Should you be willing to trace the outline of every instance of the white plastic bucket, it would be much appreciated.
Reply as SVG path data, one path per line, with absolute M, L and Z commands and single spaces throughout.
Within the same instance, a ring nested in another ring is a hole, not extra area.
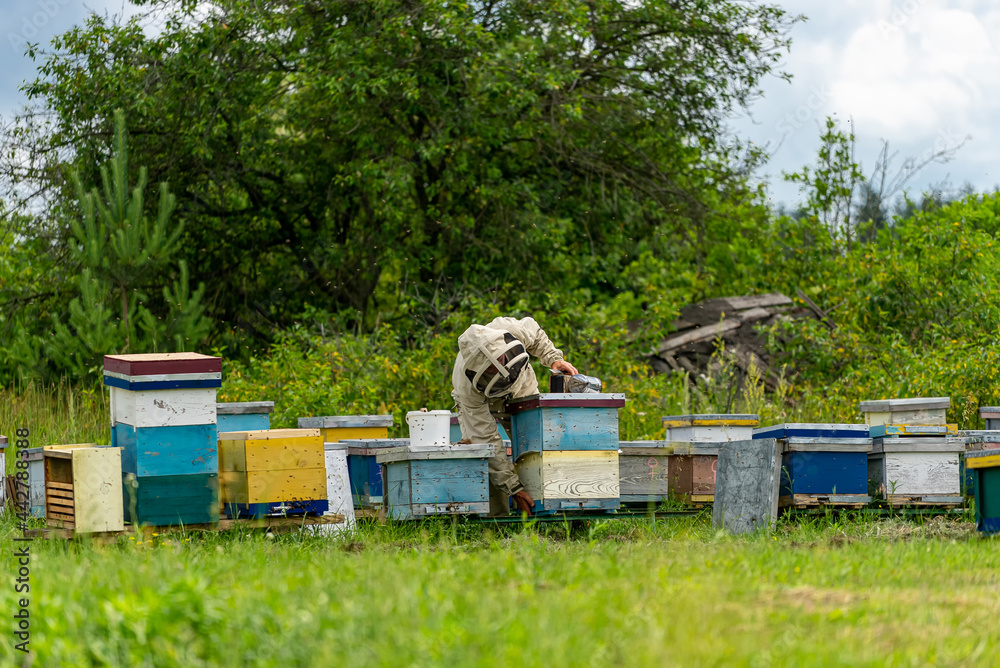
M 410 434 L 410 448 L 413 449 L 422 447 L 448 445 L 450 441 L 450 410 L 433 410 L 428 412 L 414 411 L 408 412 L 406 416 Z

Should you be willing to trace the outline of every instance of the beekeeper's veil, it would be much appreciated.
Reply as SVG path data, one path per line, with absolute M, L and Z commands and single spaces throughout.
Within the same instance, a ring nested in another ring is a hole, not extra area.
M 521 342 L 509 332 L 473 324 L 459 338 L 459 348 L 464 364 L 464 373 L 477 391 L 489 398 L 498 397 L 508 393 L 529 360 L 529 356 Z

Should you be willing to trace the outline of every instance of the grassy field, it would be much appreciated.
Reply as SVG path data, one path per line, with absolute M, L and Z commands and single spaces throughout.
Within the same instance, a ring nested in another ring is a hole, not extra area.
M 8 583 L 0 589 L 0 605 L 10 630 L 0 645 L 0 665 L 73 666 L 475 666 L 956 665 L 1000 665 L 1000 636 L 993 631 L 1000 614 L 1000 541 L 977 536 L 968 518 L 938 518 L 925 521 L 854 516 L 783 520 L 773 533 L 738 539 L 715 532 L 707 515 L 656 520 L 606 520 L 573 527 L 552 523 L 520 526 L 451 522 L 371 525 L 334 537 L 298 533 L 270 536 L 260 531 L 158 535 L 145 542 L 126 536 L 111 544 L 35 540 L 30 545 L 31 655 L 14 651 L 13 615 L 23 594 L 16 594 L 18 531 L 10 515 L 0 520 L 0 569 Z M 29 387 L 0 393 L 0 426 L 31 425 L 33 444 L 108 440 L 103 395 Z
M 370 666 L 925 665 L 1000 664 L 1000 637 L 993 630 L 1000 611 L 1000 543 L 977 536 L 968 520 L 939 518 L 923 521 L 826 518 L 782 523 L 774 534 L 738 539 L 716 534 L 706 516 L 655 520 L 599 521 L 571 530 L 559 523 L 510 528 L 448 522 L 363 527 L 342 537 L 248 533 L 159 535 L 147 543 L 124 537 L 112 545 L 36 541 L 30 544 L 32 637 L 35 665 L 204 666 Z M 13 524 L 4 523 L 2 610 L 15 611 Z M 0 651 L 3 666 L 22 663 L 9 638 Z

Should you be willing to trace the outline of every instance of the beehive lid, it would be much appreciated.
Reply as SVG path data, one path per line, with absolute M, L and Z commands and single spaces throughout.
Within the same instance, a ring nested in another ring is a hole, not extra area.
M 217 415 L 223 415 L 254 414 L 274 413 L 274 401 L 261 401 L 259 402 L 235 402 L 217 403 Z
M 835 423 L 831 424 L 815 423 L 785 423 L 754 429 L 753 439 L 767 438 L 783 439 L 793 437 L 836 438 L 869 438 L 869 426 L 865 424 L 857 424 Z
M 221 373 L 221 357 L 217 357 L 187 352 L 185 353 L 162 353 L 118 355 L 105 355 L 104 360 L 104 371 L 127 376 L 138 376 L 166 374 Z
M 388 463 L 398 461 L 438 459 L 482 459 L 492 456 L 493 450 L 490 444 L 465 444 L 457 445 L 420 446 L 420 450 L 414 450 L 411 446 L 388 448 L 378 452 L 376 458 L 377 463 Z
M 109 448 L 113 446 L 102 446 L 92 443 L 83 443 L 79 444 L 63 444 L 47 446 L 43 449 L 43 457 L 68 458 L 72 459 L 72 450 L 95 448 Z M 115 449 L 121 450 L 121 447 Z
M 672 443 L 664 440 L 646 440 L 644 441 L 620 441 L 620 449 L 631 448 L 656 448 L 667 449 L 671 447 Z
M 389 448 L 394 448 L 405 447 L 409 445 L 409 439 L 398 439 L 345 439 L 339 442 L 346 444 L 348 448 L 348 454 L 352 455 L 369 456 L 375 455 Z
M 686 415 L 663 416 L 661 419 L 665 427 L 669 428 L 699 426 L 745 426 L 756 427 L 759 423 L 759 416 L 755 414 L 692 414 Z
M 673 454 L 689 456 L 698 455 L 718 455 L 722 445 L 721 443 L 676 443 L 673 449 Z
M 957 424 L 933 425 L 917 425 L 887 424 L 885 425 L 876 425 L 869 428 L 869 436 L 876 437 L 907 436 L 938 436 L 957 435 Z
M 1000 442 L 1000 430 L 963 430 L 959 432 L 959 436 L 969 438 L 974 438 L 985 443 L 995 443 Z
M 626 398 L 623 393 L 545 393 L 507 401 L 507 411 L 512 414 L 538 408 L 578 407 L 589 408 L 622 408 L 625 404 Z
M 876 454 L 890 452 L 961 452 L 966 450 L 964 443 L 957 442 L 953 439 L 942 437 L 887 437 L 887 438 L 874 438 L 871 452 Z
M 979 450 L 981 451 L 967 452 L 965 455 L 965 464 L 967 469 L 988 468 L 1000 467 L 1000 451 L 996 450 Z
M 1000 406 L 985 406 L 980 408 L 980 417 L 985 419 L 988 418 L 993 419 L 1000 418 Z
M 393 423 L 393 415 L 348 415 L 298 418 L 298 428 L 352 428 L 375 427 L 391 427 Z
M 263 430 L 220 432 L 218 435 L 218 440 L 233 441 L 260 440 L 296 439 L 297 438 L 319 438 L 321 435 L 319 429 L 277 429 L 273 430 Z
M 324 451 L 335 451 L 340 450 L 347 451 L 349 447 L 348 443 L 344 441 L 339 441 L 335 442 L 324 442 Z
M 933 397 L 929 398 L 904 398 L 864 401 L 859 404 L 860 411 L 864 413 L 873 412 L 914 411 L 931 409 L 950 408 L 951 404 L 949 397 Z
M 620 441 L 619 446 L 619 450 L 623 455 L 644 456 L 664 456 L 673 454 L 674 450 L 674 444 L 668 441 L 658 440 L 651 440 L 647 441 Z

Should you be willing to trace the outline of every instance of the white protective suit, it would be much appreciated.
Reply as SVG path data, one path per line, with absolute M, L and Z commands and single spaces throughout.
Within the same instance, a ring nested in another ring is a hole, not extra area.
M 459 338 L 459 350 L 454 367 L 452 396 L 456 402 L 463 439 L 473 443 L 488 443 L 493 446 L 495 454 L 489 461 L 489 479 L 491 491 L 491 514 L 507 514 L 508 498 L 521 490 L 522 486 L 512 462 L 505 452 L 494 415 L 504 416 L 504 402 L 509 399 L 521 398 L 539 393 L 538 381 L 530 364 L 526 364 L 512 385 L 499 398 L 489 399 L 473 385 L 466 371 L 480 369 L 487 358 L 481 351 L 482 346 L 494 352 L 503 348 L 505 332 L 517 338 L 529 354 L 539 357 L 542 364 L 547 367 L 564 358 L 562 351 L 556 348 L 533 318 L 519 319 L 499 316 L 487 325 L 471 325 Z

